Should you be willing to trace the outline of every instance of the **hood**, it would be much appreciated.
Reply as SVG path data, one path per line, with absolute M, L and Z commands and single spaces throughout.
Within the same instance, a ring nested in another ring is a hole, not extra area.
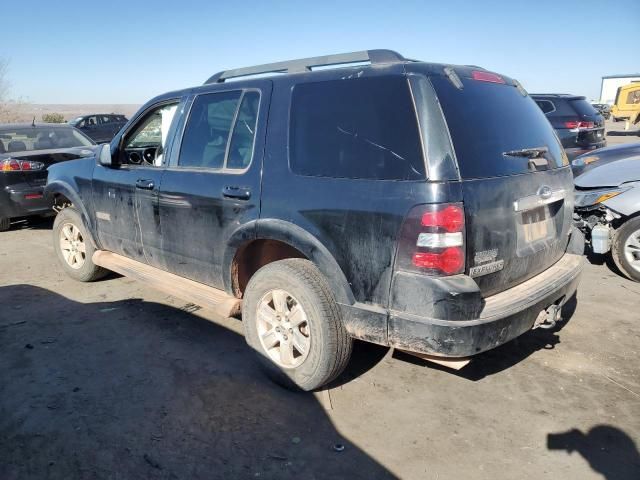
M 636 181 L 640 180 L 640 154 L 631 157 L 595 166 L 575 178 L 575 186 L 582 189 L 606 187 L 617 187 L 624 183 Z
M 0 154 L 0 160 L 8 158 L 12 158 L 25 160 L 42 162 L 47 166 L 64 161 L 72 160 L 80 158 L 87 157 L 94 155 L 97 146 L 85 146 L 81 147 L 29 151 L 15 152 Z

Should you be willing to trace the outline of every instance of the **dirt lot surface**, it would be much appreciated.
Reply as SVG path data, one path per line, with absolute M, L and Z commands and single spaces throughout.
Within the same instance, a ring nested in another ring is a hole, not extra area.
M 114 276 L 94 284 L 80 284 L 64 276 L 53 253 L 50 221 L 17 224 L 0 236 L 0 479 L 234 479 L 238 478 L 353 479 L 593 479 L 626 480 L 640 477 L 640 285 L 619 277 L 597 259 L 588 264 L 576 300 L 565 310 L 569 320 L 555 330 L 535 330 L 504 346 L 480 356 L 461 371 L 453 372 L 380 347 L 358 343 L 349 369 L 329 391 L 313 394 L 292 393 L 270 383 L 252 363 L 238 320 L 217 318 L 212 313 L 158 292 L 130 279 Z

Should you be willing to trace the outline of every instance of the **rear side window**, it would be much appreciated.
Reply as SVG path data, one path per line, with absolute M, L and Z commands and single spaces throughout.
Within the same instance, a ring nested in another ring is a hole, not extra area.
M 243 169 L 249 166 L 252 160 L 260 96 L 257 91 L 233 91 L 200 95 L 194 100 L 184 134 L 178 162 L 178 166 L 218 169 Z
M 578 99 L 574 100 L 569 100 L 572 107 L 579 115 L 584 116 L 594 116 L 598 115 L 598 113 L 593 106 L 584 99 Z
M 434 76 L 431 80 L 438 96 L 449 128 L 461 175 L 464 178 L 481 178 L 510 175 L 530 172 L 528 158 L 517 156 L 509 156 L 504 154 L 517 150 L 541 147 L 548 148 L 547 158 L 552 169 L 564 164 L 566 160 L 556 135 L 544 113 L 529 96 L 523 96 L 515 86 L 465 79 L 463 89 L 456 88 L 446 77 Z
M 425 167 L 415 112 L 407 81 L 403 76 L 352 79 L 299 84 L 293 89 L 290 126 L 290 167 L 293 172 L 300 175 L 342 178 L 392 180 L 416 180 L 425 178 Z
M 536 100 L 537 105 L 539 106 L 543 113 L 547 114 L 552 112 L 556 109 L 555 108 L 554 104 L 550 101 L 546 100 Z

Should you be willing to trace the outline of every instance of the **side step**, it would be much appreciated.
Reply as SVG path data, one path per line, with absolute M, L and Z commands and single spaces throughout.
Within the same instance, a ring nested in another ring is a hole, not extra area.
M 146 284 L 171 295 L 212 310 L 218 314 L 227 317 L 240 313 L 241 307 L 241 300 L 232 296 L 221 290 L 196 282 L 114 253 L 106 251 L 98 250 L 93 255 L 92 259 L 95 264 L 130 278 L 142 281 Z

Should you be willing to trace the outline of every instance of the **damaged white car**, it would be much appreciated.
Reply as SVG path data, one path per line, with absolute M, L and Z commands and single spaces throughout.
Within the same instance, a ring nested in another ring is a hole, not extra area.
M 575 179 L 575 219 L 578 226 L 585 234 L 592 251 L 599 254 L 610 253 L 619 270 L 632 280 L 640 282 L 640 155 L 635 155 L 627 158 L 608 163 L 586 171 Z

